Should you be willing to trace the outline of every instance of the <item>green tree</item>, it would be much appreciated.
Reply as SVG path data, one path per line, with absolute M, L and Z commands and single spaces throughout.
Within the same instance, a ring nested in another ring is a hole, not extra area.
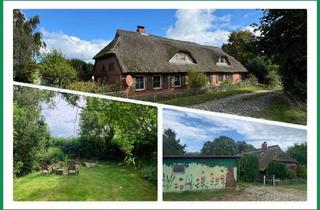
M 56 50 L 51 51 L 53 52 L 47 54 L 42 61 L 39 68 L 40 68 L 40 74 L 45 83 L 52 85 L 58 85 L 58 87 L 63 87 L 69 82 L 75 79 L 76 77 L 76 72 L 75 70 L 64 57 L 62 53 Z
M 294 144 L 294 145 L 289 147 L 286 153 L 290 156 L 297 160 L 300 165 L 307 165 L 307 142 L 300 144 Z
M 205 142 L 201 150 L 201 154 L 218 155 L 231 155 L 238 154 L 239 152 L 237 145 L 233 139 L 229 137 L 225 136 L 221 136 L 217 138 L 216 137 L 213 141 L 209 141 Z
M 87 98 L 86 102 L 86 106 L 81 113 L 80 126 L 80 137 L 87 140 L 94 139 L 108 138 L 112 136 L 111 143 L 118 146 L 118 147 L 125 156 L 125 161 L 133 163 L 136 156 L 141 156 L 149 157 L 157 151 L 157 109 L 153 107 L 135 104 L 104 100 L 96 98 Z
M 239 161 L 239 176 L 240 180 L 247 182 L 254 182 L 257 177 L 258 177 L 259 173 L 259 162 L 256 156 L 252 155 L 246 155 L 242 157 L 241 158 Z
M 187 146 L 185 144 L 181 144 L 180 141 L 180 139 L 177 139 L 175 131 L 169 128 L 170 129 L 166 129 L 163 134 L 163 154 L 166 155 L 181 155 L 186 153 L 186 150 L 185 150 Z
M 248 144 L 244 141 L 237 141 L 236 143 L 239 153 L 250 151 L 255 150 L 255 147 L 253 145 L 249 144 Z
M 49 91 L 42 91 L 35 89 L 15 86 L 14 91 L 13 123 L 14 130 L 13 135 L 13 150 L 14 172 L 15 177 L 25 175 L 37 169 L 39 159 L 48 146 L 50 141 L 50 133 L 41 113 L 41 108 L 40 104 L 44 102 L 49 102 L 53 96 Z
M 222 49 L 226 52 L 234 57 L 239 61 L 245 65 L 248 61 L 257 56 L 256 49 L 255 51 L 255 46 L 256 38 L 253 33 L 247 30 L 239 30 L 241 31 L 237 31 L 231 32 L 228 38 L 228 43 L 222 45 Z
M 41 47 L 45 47 L 45 43 L 41 39 L 41 32 L 37 32 L 36 29 L 40 22 L 39 16 L 30 17 L 27 21 L 24 15 L 19 9 L 14 9 L 13 12 L 13 76 L 14 80 L 22 82 L 32 82 L 34 77 L 35 69 L 35 61 L 36 57 L 40 55 L 40 51 Z
M 257 29 L 261 32 L 261 35 L 258 39 L 258 45 L 262 54 L 273 61 L 272 62 L 279 65 L 279 73 L 280 73 L 283 85 L 285 91 L 305 101 L 306 101 L 307 89 L 307 9 L 267 9 L 263 11 L 263 16 L 260 20 L 260 24 Z
M 82 81 L 90 81 L 92 77 L 93 73 L 93 64 L 84 62 L 84 61 L 77 59 L 70 59 L 70 65 L 76 70 L 77 74 L 77 80 Z
M 208 85 L 208 79 L 206 75 L 204 73 L 193 68 L 192 70 L 187 73 L 188 83 L 189 87 L 194 88 L 199 88 L 204 87 L 207 83 Z
M 285 178 L 292 178 L 292 172 L 290 172 L 287 166 L 283 163 L 275 161 L 273 161 L 269 163 L 267 168 L 266 170 L 268 175 L 275 175 L 276 178 L 284 179 Z
M 302 165 L 298 165 L 296 170 L 297 174 L 297 177 L 306 179 L 307 177 L 307 170 L 306 166 Z

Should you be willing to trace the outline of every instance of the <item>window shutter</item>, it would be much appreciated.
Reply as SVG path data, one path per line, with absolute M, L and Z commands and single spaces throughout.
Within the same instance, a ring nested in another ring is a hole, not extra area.
M 153 80 L 152 76 L 147 76 L 147 88 L 148 90 L 152 90 L 153 88 Z
M 167 75 L 163 75 L 162 78 L 162 83 L 163 89 L 167 89 L 168 87 L 168 76 Z

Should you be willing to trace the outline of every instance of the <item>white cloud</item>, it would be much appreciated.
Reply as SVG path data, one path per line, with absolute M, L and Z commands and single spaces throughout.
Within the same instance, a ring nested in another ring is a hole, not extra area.
M 65 34 L 62 32 L 49 32 L 43 29 L 41 31 L 43 35 L 43 39 L 47 46 L 46 51 L 49 52 L 53 49 L 57 49 L 61 51 L 68 58 L 76 58 L 82 60 L 86 62 L 93 62 L 93 57 L 111 41 L 109 40 L 85 40 L 81 39 L 78 37 L 70 35 Z
M 213 140 L 216 137 L 223 135 L 228 136 L 231 132 L 244 138 L 234 140 L 244 140 L 258 148 L 260 148 L 262 142 L 266 141 L 270 145 L 279 145 L 284 150 L 296 143 L 301 143 L 306 142 L 306 130 L 268 124 L 228 118 L 226 117 L 216 117 L 188 112 L 184 112 L 165 109 L 164 114 L 164 129 L 171 128 L 177 133 L 177 137 L 181 139 L 181 142 L 188 145 L 188 151 L 199 151 L 205 141 Z
M 229 27 L 233 28 L 230 24 L 231 16 L 227 15 L 220 17 L 214 16 L 214 10 L 176 10 L 176 21 L 174 25 L 169 27 L 165 35 L 170 38 L 194 42 L 205 45 L 220 46 L 227 41 L 229 33 L 225 28 Z
M 256 28 L 250 25 L 246 27 L 245 26 L 244 30 L 247 30 L 251 32 L 256 36 L 259 37 L 261 35 L 261 31 L 259 30 L 255 30 Z
M 69 137 L 76 136 L 79 129 L 79 123 L 81 110 L 71 106 L 62 98 L 60 94 L 57 94 L 54 98 L 54 102 L 55 106 L 51 107 L 46 104 L 42 104 L 42 112 L 44 116 L 46 122 L 51 132 L 52 136 L 57 137 L 65 137 L 65 138 Z M 79 104 L 83 106 L 85 103 L 84 99 L 80 100 Z

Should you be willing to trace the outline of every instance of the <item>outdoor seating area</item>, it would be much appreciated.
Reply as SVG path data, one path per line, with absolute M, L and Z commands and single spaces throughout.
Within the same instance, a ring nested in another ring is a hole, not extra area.
M 61 161 L 56 161 L 54 162 L 50 165 L 48 160 L 40 160 L 40 169 L 41 175 L 45 175 L 52 174 L 63 176 L 64 175 L 76 175 L 80 173 L 80 166 L 86 167 L 87 168 L 91 168 L 95 167 L 95 163 L 89 162 L 78 162 L 74 160 L 68 160 L 66 165 L 65 162 Z

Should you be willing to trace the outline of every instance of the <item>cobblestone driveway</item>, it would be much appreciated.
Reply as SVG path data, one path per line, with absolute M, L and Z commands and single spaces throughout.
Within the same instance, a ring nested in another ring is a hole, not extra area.
M 252 93 L 241 94 L 224 98 L 211 101 L 196 105 L 190 106 L 192 108 L 210 111 L 227 113 L 258 118 L 263 118 L 264 111 L 268 106 L 271 98 L 281 95 L 282 93 L 278 91 L 270 91 L 265 90 L 261 91 L 257 91 Z

